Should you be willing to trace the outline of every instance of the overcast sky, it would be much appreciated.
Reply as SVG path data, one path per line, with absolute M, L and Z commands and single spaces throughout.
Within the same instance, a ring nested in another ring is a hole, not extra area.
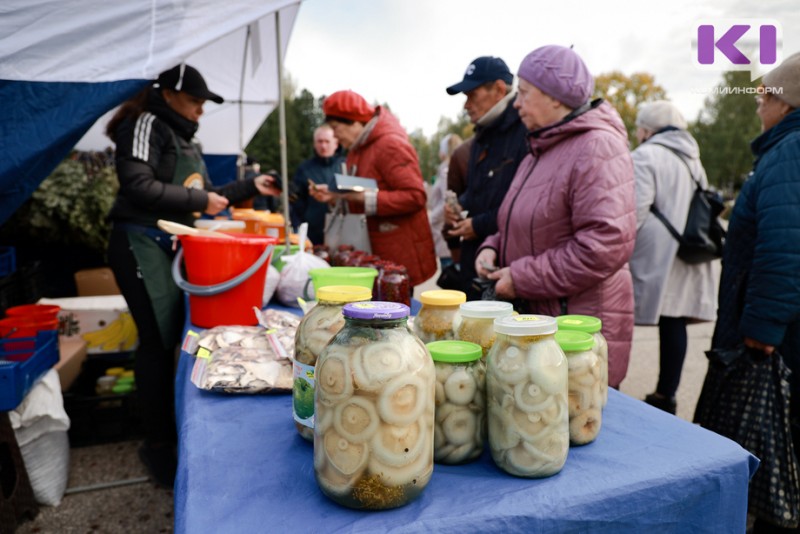
M 352 89 L 372 102 L 387 102 L 409 132 L 421 128 L 426 135 L 434 134 L 441 116 L 456 119 L 465 99 L 464 95 L 448 96 L 444 88 L 461 80 L 466 67 L 477 56 L 494 55 L 504 59 L 514 75 L 524 55 L 545 44 L 572 45 L 594 75 L 620 69 L 626 75 L 641 71 L 653 74 L 657 83 L 666 89 L 668 98 L 677 104 L 688 120 L 694 120 L 710 90 L 721 80 L 721 72 L 697 66 L 692 43 L 698 22 L 716 24 L 722 19 L 773 19 L 781 25 L 783 38 L 779 47 L 784 57 L 800 50 L 800 3 L 796 0 L 672 0 L 666 3 L 635 0 L 606 0 L 599 2 L 568 0 L 545 2 L 533 0 L 303 0 L 286 54 L 285 67 L 300 89 L 307 88 L 317 97 L 343 89 Z

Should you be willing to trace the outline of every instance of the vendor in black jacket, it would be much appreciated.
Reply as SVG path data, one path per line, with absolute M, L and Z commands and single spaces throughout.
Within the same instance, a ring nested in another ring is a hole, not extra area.
M 174 361 L 184 322 L 183 295 L 172 280 L 170 268 L 174 253 L 170 236 L 159 229 L 156 223 L 160 218 L 191 226 L 198 212 L 215 215 L 232 205 L 260 194 L 274 195 L 279 193 L 272 176 L 260 175 L 250 180 L 236 181 L 219 188 L 212 187 L 199 147 L 194 138 L 206 99 L 222 104 L 223 98 L 210 91 L 200 73 L 191 66 L 182 64 L 159 75 L 157 82 L 123 104 L 108 124 L 106 133 L 116 144 L 115 160 L 120 187 L 109 217 L 112 223 L 108 254 L 109 263 L 137 327 L 139 338 L 134 367 L 140 408 L 145 432 L 145 442 L 139 453 L 155 482 L 168 488 L 173 485 L 176 468 L 176 437 L 173 403 Z
M 468 212 L 464 219 L 448 207 L 445 212 L 446 225 L 452 227 L 447 233 L 451 237 L 461 237 L 460 269 L 463 288 L 470 300 L 481 299 L 481 294 L 471 288 L 472 279 L 477 276 L 474 263 L 477 250 L 485 238 L 497 232 L 497 213 L 520 162 L 528 152 L 526 137 L 527 131 L 513 105 L 515 94 L 512 90 L 513 76 L 502 58 L 484 56 L 476 59 L 468 66 L 462 81 L 447 88 L 448 94 L 453 95 L 463 92 L 467 97 L 464 107 L 475 128 L 467 169 L 466 190 L 459 198 L 462 209 Z

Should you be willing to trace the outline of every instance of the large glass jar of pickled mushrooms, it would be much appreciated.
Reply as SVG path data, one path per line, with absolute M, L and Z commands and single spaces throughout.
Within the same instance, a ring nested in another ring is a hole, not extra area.
M 466 295 L 463 291 L 449 290 L 430 290 L 422 293 L 419 298 L 421 307 L 413 322 L 413 332 L 425 343 L 435 341 L 456 339 L 455 333 L 461 320 L 458 306 L 466 301 Z
M 486 433 L 485 404 L 485 365 L 481 358 L 482 351 L 480 346 L 472 342 L 450 340 L 431 342 L 427 347 L 433 359 L 436 371 L 435 400 L 434 460 L 439 463 L 448 464 L 461 464 L 478 458 L 482 454 Z
M 296 427 L 301 436 L 313 442 L 314 411 L 315 364 L 323 349 L 344 324 L 342 308 L 345 304 L 352 302 L 367 301 L 371 299 L 371 289 L 354 286 L 326 286 L 319 289 L 317 293 L 318 303 L 303 317 L 297 328 L 295 338 L 295 353 L 293 363 L 293 415 Z
M 484 361 L 495 339 L 494 319 L 511 315 L 515 312 L 511 303 L 502 301 L 482 301 L 471 301 L 462 303 L 459 308 L 461 320 L 456 331 L 456 339 L 475 343 L 481 346 Z
M 427 485 L 432 475 L 435 401 L 434 393 L 435 373 L 434 364 L 424 344 L 407 328 L 409 308 L 399 303 L 378 301 L 346 304 L 343 308 L 345 324 L 321 353 L 316 366 L 314 446 L 314 467 L 316 479 L 323 493 L 340 505 L 358 509 L 387 509 L 402 506 L 416 498 Z
M 559 472 L 565 463 L 569 446 L 569 425 L 567 400 L 568 384 L 568 366 L 566 358 L 554 337 L 557 327 L 555 318 L 539 315 L 519 315 L 495 319 L 497 337 L 488 355 L 487 378 L 487 412 L 489 445 L 494 462 L 507 473 L 522 477 L 537 478 L 550 476 Z
M 558 330 L 555 335 L 556 340 L 567 356 L 568 366 L 568 390 L 569 428 L 570 442 L 574 445 L 582 445 L 590 443 L 596 439 L 602 424 L 601 368 L 599 358 L 592 348 L 594 344 L 594 339 L 592 335 L 585 332 L 565 330 Z
M 602 327 L 602 321 L 596 317 L 584 315 L 564 315 L 557 318 L 559 330 L 574 330 L 586 332 L 592 335 L 594 339 L 593 349 L 600 359 L 601 373 L 601 382 L 602 406 L 606 407 L 608 396 L 608 372 L 609 368 L 608 355 L 608 345 L 606 340 L 601 331 Z

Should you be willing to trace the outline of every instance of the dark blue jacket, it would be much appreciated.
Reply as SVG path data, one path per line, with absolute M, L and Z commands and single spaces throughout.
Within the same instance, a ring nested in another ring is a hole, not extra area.
M 790 368 L 797 369 L 796 362 L 800 361 L 800 110 L 795 110 L 776 125 L 755 139 L 751 146 L 756 159 L 753 171 L 739 193 L 730 221 L 723 259 L 723 268 L 720 285 L 718 318 L 712 345 L 717 348 L 733 348 L 747 337 L 778 347 Z
M 337 154 L 330 158 L 323 158 L 315 154 L 315 156 L 301 163 L 298 168 L 293 178 L 292 191 L 296 194 L 296 198 L 291 205 L 291 215 L 292 223 L 295 228 L 302 222 L 308 222 L 308 238 L 314 244 L 324 244 L 324 230 L 325 216 L 328 211 L 327 205 L 314 200 L 308 193 L 308 178 L 318 184 L 327 184 L 333 191 L 335 183 L 333 173 L 341 173 L 341 164 L 345 161 L 343 157 Z
M 497 232 L 497 213 L 513 178 L 519 164 L 528 153 L 527 130 L 521 121 L 513 103 L 509 102 L 508 106 L 492 124 L 477 128 L 472 145 L 467 170 L 467 190 L 458 198 L 464 210 L 468 210 L 468 217 L 472 218 L 473 229 L 478 236 L 476 240 L 462 241 L 460 262 L 462 275 L 468 283 L 476 276 L 474 265 L 477 250 L 485 238 Z

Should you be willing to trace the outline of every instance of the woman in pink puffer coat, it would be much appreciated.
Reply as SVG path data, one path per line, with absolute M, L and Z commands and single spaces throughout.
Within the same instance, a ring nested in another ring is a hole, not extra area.
M 545 46 L 532 52 L 523 60 L 519 70 L 519 91 L 515 104 L 528 130 L 531 152 L 521 163 L 498 214 L 499 231 L 485 240 L 476 259 L 476 269 L 479 275 L 496 281 L 495 290 L 499 298 L 524 300 L 528 312 L 555 316 L 569 313 L 595 316 L 602 320 L 602 332 L 609 344 L 609 386 L 618 387 L 627 372 L 633 332 L 633 288 L 628 263 L 634 247 L 636 228 L 634 175 L 625 128 L 617 112 L 603 100 L 589 101 L 594 85 L 593 79 L 581 58 L 570 49 L 558 46 Z

